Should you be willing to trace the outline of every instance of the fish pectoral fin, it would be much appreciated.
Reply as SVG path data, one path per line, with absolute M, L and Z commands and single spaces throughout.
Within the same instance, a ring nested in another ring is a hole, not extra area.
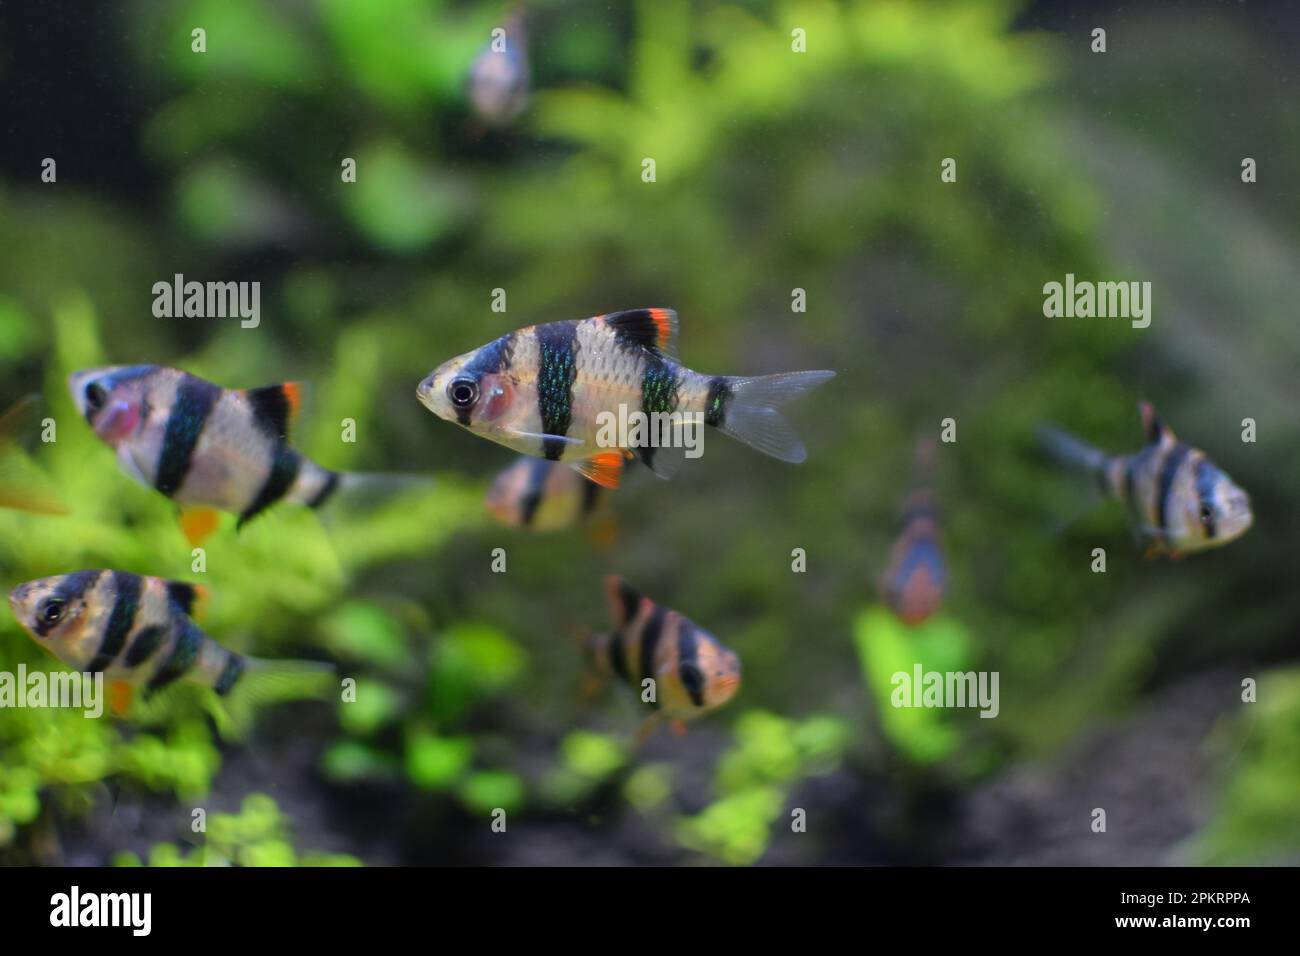
M 218 528 L 220 521 L 220 512 L 210 507 L 200 506 L 198 507 L 182 507 L 179 516 L 179 522 L 182 531 L 192 547 L 198 547 Z
M 117 717 L 127 717 L 131 711 L 134 700 L 134 689 L 127 681 L 111 681 L 108 686 L 108 703 L 110 711 Z
M 118 448 L 116 456 L 119 464 L 123 471 L 138 482 L 148 487 L 153 487 L 153 483 L 146 477 L 144 470 L 133 456 L 128 444 L 124 442 Z
M 613 489 L 619 487 L 622 475 L 624 458 L 618 450 L 611 450 L 597 453 L 587 458 L 568 463 L 576 470 L 589 480 L 603 487 Z
M 583 440 L 566 436 L 562 436 L 543 433 L 528 432 L 520 430 L 508 429 L 504 433 L 513 437 L 527 438 L 545 442 L 558 442 L 567 445 L 576 446 L 586 444 Z

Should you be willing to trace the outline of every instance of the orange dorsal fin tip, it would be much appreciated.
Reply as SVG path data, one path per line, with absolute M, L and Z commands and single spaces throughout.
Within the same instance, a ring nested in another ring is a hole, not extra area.
M 653 308 L 648 311 L 657 331 L 657 344 L 660 349 L 664 349 L 671 343 L 675 330 L 675 314 L 670 310 L 659 308 Z
M 574 464 L 575 468 L 586 478 L 603 487 L 614 489 L 618 487 L 621 479 L 623 460 L 622 453 L 616 449 L 595 454 Z
M 221 514 L 214 509 L 205 507 L 190 507 L 181 509 L 180 522 L 182 531 L 192 547 L 198 547 L 218 528 Z
M 250 404 L 253 416 L 274 434 L 284 438 L 288 437 L 292 426 L 296 421 L 301 408 L 304 386 L 298 382 L 288 382 L 245 390 L 243 394 Z
M 134 697 L 132 685 L 124 681 L 112 681 L 108 687 L 108 701 L 110 712 L 119 717 L 126 717 L 130 712 Z

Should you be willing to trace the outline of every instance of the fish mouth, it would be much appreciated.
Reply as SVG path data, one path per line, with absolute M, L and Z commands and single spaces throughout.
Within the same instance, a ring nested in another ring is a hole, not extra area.
M 419 402 L 434 414 L 438 414 L 434 396 L 435 396 L 436 373 L 431 373 L 418 384 L 416 391 L 416 396 Z

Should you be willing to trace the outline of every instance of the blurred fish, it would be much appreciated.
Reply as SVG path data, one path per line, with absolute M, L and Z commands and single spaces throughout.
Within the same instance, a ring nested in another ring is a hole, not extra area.
M 486 505 L 490 514 L 503 524 L 540 531 L 562 530 L 596 515 L 608 497 L 601 485 L 585 479 L 575 471 L 538 457 L 520 456 L 515 462 L 497 475 L 487 494 Z
M 632 449 L 601 443 L 602 418 L 627 420 L 631 414 L 693 416 L 775 458 L 798 463 L 807 457 L 803 444 L 777 410 L 780 405 L 835 375 L 830 371 L 810 371 L 751 377 L 705 375 L 681 366 L 675 358 L 677 313 L 666 309 L 640 309 L 533 326 L 509 333 L 482 347 L 441 364 L 420 383 L 416 397 L 436 415 L 519 452 L 569 464 L 600 486 L 618 487 L 624 459 L 633 457 Z M 637 456 L 656 474 L 669 478 L 684 456 L 684 449 L 643 446 L 636 448 Z
M 340 485 L 355 478 L 322 468 L 288 446 L 289 427 L 300 405 L 300 385 L 288 383 L 246 390 L 226 389 L 180 370 L 151 365 L 104 367 L 76 372 L 68 380 L 75 404 L 99 437 L 116 451 L 121 468 L 141 483 L 158 490 L 182 506 L 181 525 L 192 544 L 200 544 L 217 526 L 219 511 L 239 514 L 239 526 L 283 499 L 318 509 L 339 490 Z
M 40 431 L 39 415 L 40 401 L 38 396 L 31 395 L 17 401 L 0 416 L 0 507 L 51 515 L 68 514 L 68 509 L 48 487 L 48 480 L 26 455 L 22 444 Z
M 246 703 L 264 697 L 271 685 L 299 681 L 320 691 L 328 681 L 331 667 L 311 662 L 260 660 L 237 654 L 208 637 L 192 620 L 207 594 L 201 586 L 110 570 L 88 570 L 35 580 L 15 587 L 8 598 L 16 619 L 41 646 L 69 666 L 86 673 L 102 673 L 111 690 L 112 709 L 120 715 L 129 712 L 133 690 L 142 687 L 146 698 L 183 679 L 209 688 L 224 698 L 238 692 Z
M 935 467 L 936 447 L 932 440 L 922 440 L 917 443 L 914 489 L 906 500 L 903 516 L 903 528 L 892 549 L 890 565 L 880 584 L 887 604 L 903 622 L 912 625 L 921 623 L 937 610 L 945 594 L 947 583 L 947 568 L 944 558 L 937 509 L 932 489 Z
M 507 15 L 500 38 L 494 37 L 484 46 L 471 65 L 468 77 L 468 98 L 475 114 L 486 126 L 498 127 L 507 125 L 521 114 L 527 103 L 529 91 L 529 69 L 525 20 L 521 11 L 516 10 Z
M 618 677 L 641 695 L 645 679 L 654 680 L 654 712 L 640 732 L 643 739 L 663 720 L 670 720 L 680 733 L 688 722 L 725 704 L 736 694 L 740 684 L 740 662 L 738 656 L 688 619 L 639 594 L 617 576 L 610 575 L 604 582 L 615 631 L 594 637 L 589 644 L 596 671 L 603 678 Z
M 1131 455 L 1110 455 L 1063 431 L 1047 426 L 1040 429 L 1040 442 L 1049 455 L 1059 463 L 1096 481 L 1102 492 L 1125 502 L 1139 539 L 1147 544 L 1147 557 L 1165 553 L 1174 557 L 1223 545 L 1243 535 L 1254 523 L 1249 496 L 1199 450 L 1182 442 L 1159 420 L 1152 405 L 1141 401 L 1139 408 L 1148 443 L 1145 448 Z

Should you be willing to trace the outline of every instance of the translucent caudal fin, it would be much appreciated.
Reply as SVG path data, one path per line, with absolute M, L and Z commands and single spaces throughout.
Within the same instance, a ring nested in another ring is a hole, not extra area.
M 717 427 L 725 433 L 774 458 L 793 463 L 800 463 L 806 459 L 806 449 L 798 435 L 778 411 L 782 405 L 835 376 L 832 370 L 816 370 L 751 377 L 736 377 L 727 379 L 727 386 L 730 392 Z
M 1109 456 L 1099 449 L 1058 428 L 1051 426 L 1040 426 L 1037 433 L 1040 446 L 1048 457 L 1060 466 L 1070 471 L 1100 480 L 1104 475 Z
M 340 685 L 333 665 L 321 662 L 294 660 L 269 660 L 241 657 L 245 669 L 227 694 L 216 696 L 211 712 L 221 737 L 228 740 L 246 740 L 258 714 L 266 708 L 278 703 L 297 700 L 326 700 L 338 693 Z

